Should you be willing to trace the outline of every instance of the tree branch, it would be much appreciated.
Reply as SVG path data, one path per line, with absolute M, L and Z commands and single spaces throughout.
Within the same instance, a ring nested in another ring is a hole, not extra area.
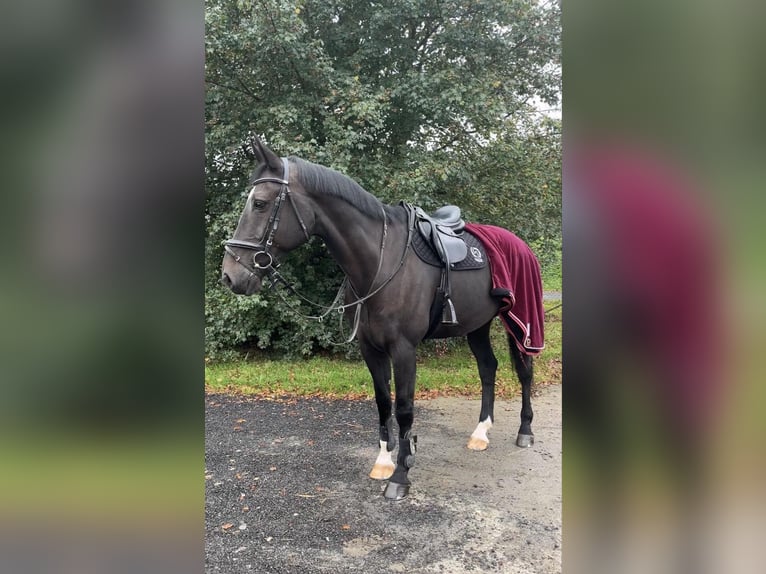
M 220 82 L 210 79 L 205 79 L 206 83 L 214 85 L 228 90 L 246 95 L 258 102 L 262 102 L 262 99 L 256 95 L 245 86 L 239 78 L 234 78 L 244 87 L 240 88 L 236 87 Z
M 299 83 L 306 93 L 306 83 L 286 49 L 284 43 L 280 42 L 280 47 L 285 56 L 285 57 L 296 76 Z M 264 0 L 261 0 L 260 2 L 273 28 L 275 35 L 280 36 L 280 30 L 275 21 Z

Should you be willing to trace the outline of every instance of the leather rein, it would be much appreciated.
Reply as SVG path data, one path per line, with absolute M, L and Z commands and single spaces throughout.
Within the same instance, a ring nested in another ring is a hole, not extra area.
M 388 231 L 388 219 L 383 205 L 383 229 L 376 273 L 371 283 L 370 290 L 365 296 L 360 297 L 346 274 L 335 298 L 329 307 L 312 301 L 299 293 L 293 287 L 278 271 L 280 264 L 272 254 L 270 250 L 280 223 L 280 211 L 286 200 L 290 203 L 308 242 L 310 235 L 290 192 L 289 183 L 289 163 L 287 158 L 283 156 L 283 178 L 271 177 L 259 178 L 252 183 L 252 187 L 265 182 L 280 183 L 280 190 L 263 235 L 258 243 L 235 239 L 225 241 L 224 246 L 225 252 L 248 271 L 251 279 L 259 269 L 266 270 L 273 289 L 281 282 L 291 293 L 315 307 L 325 308 L 319 316 L 304 315 L 294 308 L 281 292 L 277 291 L 287 305 L 302 318 L 321 321 L 334 310 L 342 314 L 346 309 L 356 306 L 352 333 L 346 342 L 351 342 L 355 336 L 358 328 L 362 304 L 382 290 L 396 276 L 403 266 L 410 248 L 415 220 L 414 211 L 408 209 L 409 220 L 406 244 L 399 263 L 390 275 L 377 287 L 373 289 L 382 269 L 383 259 Z M 246 249 L 254 252 L 252 256 L 252 268 L 231 247 Z M 357 299 L 350 303 L 338 304 L 347 285 Z M 264 244 L 262 240 L 268 231 L 268 236 Z

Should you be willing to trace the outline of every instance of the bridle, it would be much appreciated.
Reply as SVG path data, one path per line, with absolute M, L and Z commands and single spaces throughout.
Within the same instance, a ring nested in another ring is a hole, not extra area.
M 287 198 L 291 205 L 303 232 L 307 240 L 310 240 L 310 235 L 290 192 L 289 183 L 289 163 L 287 157 L 282 157 L 283 169 L 283 178 L 265 177 L 257 179 L 252 184 L 252 188 L 261 183 L 271 182 L 280 184 L 280 190 L 260 242 L 256 243 L 235 239 L 227 240 L 224 245 L 224 250 L 250 273 L 250 279 L 254 276 L 257 270 L 261 269 L 268 270 L 270 276 L 276 273 L 275 260 L 270 250 L 280 222 L 280 211 Z M 232 247 L 242 248 L 254 251 L 252 258 L 252 268 L 242 260 L 242 256 L 233 251 Z M 268 232 L 268 236 L 264 244 L 262 239 Z
M 397 274 L 404 264 L 411 245 L 412 233 L 414 226 L 414 210 L 408 209 L 409 222 L 407 240 L 399 263 L 390 275 L 379 285 L 373 289 L 382 269 L 388 227 L 385 209 L 383 209 L 383 231 L 377 269 L 368 293 L 360 297 L 349 281 L 347 274 L 334 301 L 329 307 L 314 302 L 301 295 L 293 287 L 277 270 L 279 265 L 270 251 L 280 220 L 280 210 L 287 199 L 290 203 L 307 240 L 310 240 L 310 235 L 290 192 L 289 183 L 289 165 L 287 157 L 283 157 L 283 178 L 271 177 L 259 178 L 252 183 L 252 187 L 265 182 L 280 183 L 280 190 L 263 235 L 258 243 L 235 239 L 225 240 L 224 249 L 234 260 L 248 271 L 250 279 L 256 274 L 256 270 L 267 270 L 267 275 L 274 287 L 280 282 L 291 292 L 309 304 L 324 308 L 322 315 L 312 316 L 305 315 L 293 309 L 299 315 L 307 319 L 322 320 L 333 311 L 344 312 L 347 308 L 356 307 L 352 333 L 346 342 L 352 341 L 358 328 L 362 304 L 382 290 Z M 243 261 L 241 256 L 231 249 L 232 247 L 246 249 L 254 252 L 252 256 L 252 267 Z M 351 303 L 338 304 L 348 284 L 357 299 Z M 268 234 L 265 244 L 261 239 Z M 292 308 L 289 302 L 283 297 L 284 301 Z

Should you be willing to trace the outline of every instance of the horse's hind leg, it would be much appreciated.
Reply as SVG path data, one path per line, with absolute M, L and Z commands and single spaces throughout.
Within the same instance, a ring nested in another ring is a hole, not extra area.
M 491 321 L 467 335 L 468 344 L 476 359 L 482 387 L 482 398 L 479 422 L 468 442 L 467 448 L 480 451 L 487 449 L 489 443 L 487 432 L 492 425 L 494 417 L 495 380 L 498 363 L 492 349 L 490 339 L 490 330 L 492 323 Z
M 533 357 L 522 353 L 518 348 L 515 341 L 512 336 L 508 335 L 509 346 L 515 369 L 521 383 L 522 393 L 521 423 L 516 442 L 517 446 L 522 447 L 530 447 L 534 442 L 534 435 L 532 431 L 531 425 L 533 418 L 533 412 L 531 404 L 531 388 L 533 380 Z
M 391 454 L 397 444 L 393 432 L 393 425 L 390 384 L 391 374 L 391 363 L 387 354 L 380 351 L 364 341 L 360 339 L 360 348 L 364 359 L 372 376 L 375 392 L 376 402 L 379 415 L 379 454 L 369 475 L 372 479 L 383 480 L 390 478 L 394 471 L 395 466 Z

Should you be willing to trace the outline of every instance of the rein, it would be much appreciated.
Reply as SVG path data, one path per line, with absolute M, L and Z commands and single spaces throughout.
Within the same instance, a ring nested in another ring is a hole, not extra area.
M 361 307 L 363 303 L 378 293 L 393 280 L 403 266 L 411 244 L 415 217 L 414 210 L 408 210 L 409 219 L 406 244 L 399 263 L 390 275 L 377 287 L 373 289 L 382 269 L 388 229 L 388 222 L 385 208 L 381 206 L 383 213 L 383 230 L 377 268 L 368 293 L 361 298 L 346 275 L 332 303 L 328 307 L 310 300 L 296 291 L 294 287 L 278 272 L 279 265 L 270 251 L 280 220 L 280 210 L 286 198 L 290 203 L 307 240 L 311 238 L 290 192 L 289 183 L 289 164 L 287 158 L 282 158 L 283 166 L 283 178 L 269 177 L 259 178 L 253 182 L 253 186 L 266 182 L 280 183 L 280 191 L 263 235 L 268 231 L 268 237 L 265 243 L 260 242 L 256 243 L 234 239 L 227 240 L 224 244 L 224 250 L 249 272 L 252 279 L 258 269 L 266 270 L 273 289 L 281 282 L 289 291 L 308 304 L 325 309 L 320 315 L 304 315 L 289 303 L 281 291 L 276 291 L 289 308 L 302 318 L 321 321 L 334 310 L 341 314 L 347 309 L 356 306 L 352 332 L 346 342 L 352 342 L 358 329 Z M 252 268 L 242 261 L 242 257 L 232 250 L 232 247 L 247 249 L 255 252 L 252 256 Z M 347 286 L 358 299 L 349 303 L 338 305 Z
M 316 307 L 325 308 L 321 315 L 305 315 L 292 306 L 279 290 L 278 293 L 284 302 L 299 316 L 305 319 L 323 321 L 331 312 L 336 311 L 341 315 L 340 320 L 342 326 L 342 314 L 347 308 L 356 307 L 353 322 L 353 327 L 351 333 L 345 342 L 349 344 L 355 337 L 359 325 L 361 308 L 363 303 L 378 293 L 393 280 L 403 266 L 410 248 L 414 223 L 414 212 L 409 212 L 409 219 L 407 240 L 400 260 L 396 267 L 388 277 L 376 288 L 372 290 L 382 268 L 388 228 L 385 210 L 383 208 L 383 231 L 377 269 L 370 287 L 371 291 L 361 298 L 346 275 L 332 303 L 326 307 L 309 299 L 297 292 L 291 284 L 274 268 L 269 277 L 273 287 L 277 286 L 277 280 L 284 285 L 291 293 L 297 296 L 305 302 Z M 357 299 L 349 303 L 339 304 L 347 285 Z

